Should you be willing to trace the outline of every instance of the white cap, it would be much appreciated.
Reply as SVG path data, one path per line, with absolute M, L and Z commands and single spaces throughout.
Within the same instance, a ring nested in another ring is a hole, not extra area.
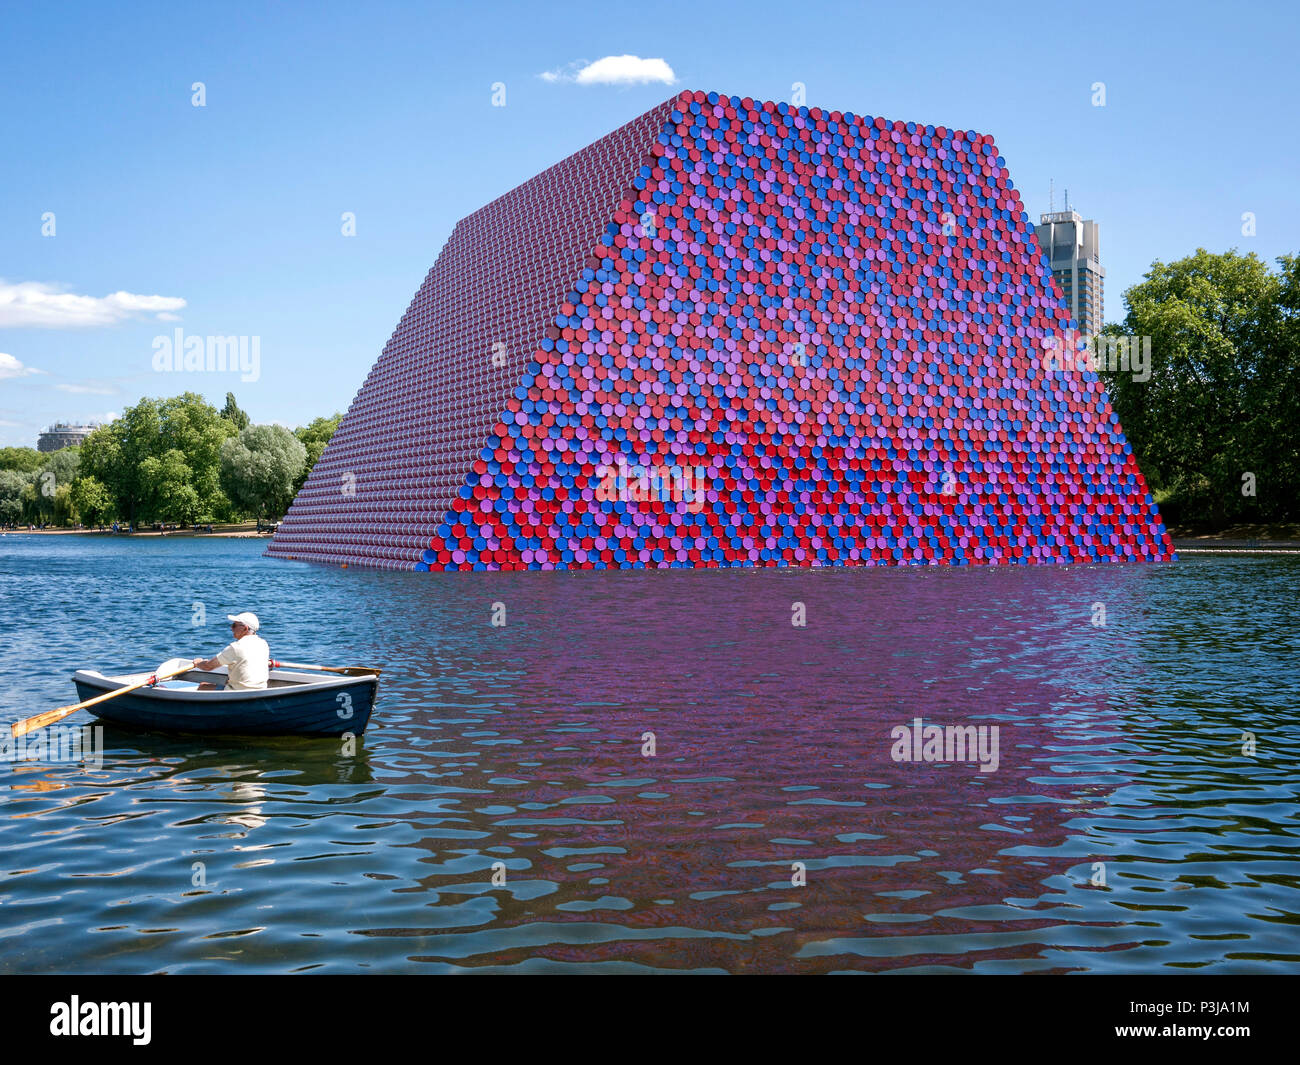
M 235 615 L 228 615 L 228 620 L 232 622 L 238 622 L 246 626 L 250 631 L 254 632 L 258 631 L 260 625 L 258 617 L 254 614 L 250 612 L 243 612 Z

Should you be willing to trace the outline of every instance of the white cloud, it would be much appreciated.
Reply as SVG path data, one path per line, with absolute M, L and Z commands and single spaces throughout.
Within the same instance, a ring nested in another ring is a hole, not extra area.
M 22 362 L 12 355 L 5 353 L 0 353 L 0 379 L 15 378 L 43 372 L 34 368 L 25 366 Z
M 671 68 L 663 58 L 644 59 L 631 55 L 604 57 L 582 69 L 576 76 L 578 84 L 645 84 L 659 82 L 670 85 L 676 80 Z
M 80 384 L 58 383 L 54 387 L 59 390 L 74 394 L 109 395 L 116 395 L 117 389 L 106 385 L 90 383 Z
M 659 83 L 670 85 L 675 84 L 676 76 L 668 63 L 663 58 L 643 58 L 633 55 L 605 56 L 593 62 L 576 61 L 565 66 L 538 75 L 542 80 L 553 83 L 562 82 L 575 82 L 582 85 L 625 85 Z
M 0 279 L 0 327 L 75 328 L 111 325 L 127 319 L 152 314 L 158 317 L 184 308 L 187 302 L 183 298 L 136 294 L 119 291 L 100 298 L 66 292 L 63 287 L 40 282 L 6 283 Z M 161 320 L 176 320 L 174 316 Z

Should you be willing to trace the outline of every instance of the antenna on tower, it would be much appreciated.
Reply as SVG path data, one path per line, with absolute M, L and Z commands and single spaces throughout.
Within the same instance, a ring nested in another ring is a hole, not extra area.
M 1054 204 L 1054 179 L 1049 179 L 1049 213 L 1054 213 L 1055 209 Z
M 1068 191 L 1068 187 L 1064 191 L 1064 197 L 1065 201 L 1064 210 L 1068 212 L 1071 210 L 1069 200 Z

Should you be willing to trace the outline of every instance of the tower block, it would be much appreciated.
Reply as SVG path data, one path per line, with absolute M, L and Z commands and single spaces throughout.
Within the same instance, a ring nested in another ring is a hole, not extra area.
M 973 132 L 685 91 L 552 167 L 459 222 L 270 544 L 270 556 L 417 570 L 956 564 L 1170 560 L 1174 550 L 1101 382 L 1084 357 L 1031 225 L 991 138 Z

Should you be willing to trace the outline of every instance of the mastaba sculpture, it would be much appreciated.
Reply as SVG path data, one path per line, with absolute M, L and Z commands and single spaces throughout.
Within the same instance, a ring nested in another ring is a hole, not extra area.
M 1018 563 L 1173 559 L 1173 548 L 1101 382 L 1073 350 L 1073 328 L 1018 195 L 990 138 L 973 132 L 685 91 L 552 167 L 459 222 L 270 544 L 268 555 L 311 561 L 421 570 Z

